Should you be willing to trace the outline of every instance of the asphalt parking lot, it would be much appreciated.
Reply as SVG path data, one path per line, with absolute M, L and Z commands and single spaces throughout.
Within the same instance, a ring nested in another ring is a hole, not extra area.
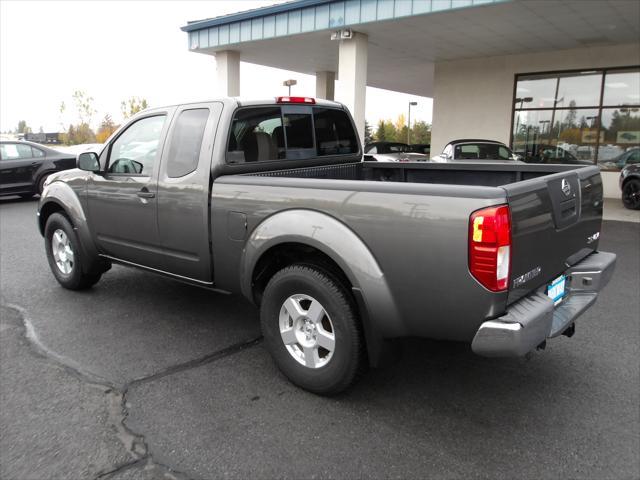
M 405 341 L 401 358 L 382 369 L 370 371 L 356 387 L 337 398 L 321 398 L 296 389 L 278 373 L 260 341 L 257 310 L 240 298 L 206 291 L 116 265 L 93 290 L 71 293 L 58 286 L 48 268 L 41 238 L 35 226 L 36 201 L 0 200 L 0 477 L 4 479 L 267 478 L 640 478 L 640 223 L 604 222 L 600 249 L 618 253 L 617 272 L 595 306 L 580 319 L 575 337 L 551 340 L 546 350 L 522 359 L 488 359 L 474 356 L 466 345 L 418 340 Z

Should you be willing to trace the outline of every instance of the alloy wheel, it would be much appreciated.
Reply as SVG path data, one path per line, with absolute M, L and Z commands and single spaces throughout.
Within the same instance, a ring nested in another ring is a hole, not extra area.
M 304 294 L 296 294 L 287 298 L 280 309 L 279 324 L 281 337 L 289 354 L 298 362 L 306 367 L 316 369 L 325 366 L 332 358 L 336 345 L 334 328 L 330 318 L 322 304 L 314 298 Z
M 68 275 L 72 272 L 75 262 L 75 255 L 71 243 L 67 234 L 61 229 L 56 229 L 51 239 L 51 243 L 52 251 L 56 266 L 63 274 Z

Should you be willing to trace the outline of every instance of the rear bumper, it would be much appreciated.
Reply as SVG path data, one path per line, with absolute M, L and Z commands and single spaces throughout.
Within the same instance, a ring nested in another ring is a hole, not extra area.
M 595 252 L 567 270 L 567 295 L 557 307 L 546 294 L 545 287 L 509 306 L 505 315 L 493 320 L 485 322 L 481 325 L 472 342 L 472 350 L 479 355 L 492 357 L 521 356 L 534 349 L 548 338 L 558 336 L 573 325 L 574 321 L 596 301 L 599 291 L 603 289 L 609 281 L 615 268 L 616 254 L 604 252 Z

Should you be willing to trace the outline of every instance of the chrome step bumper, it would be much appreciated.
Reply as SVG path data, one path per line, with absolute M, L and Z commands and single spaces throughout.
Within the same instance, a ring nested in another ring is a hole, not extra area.
M 567 270 L 567 295 L 557 307 L 546 294 L 545 287 L 509 306 L 505 315 L 483 323 L 478 330 L 472 342 L 472 350 L 479 355 L 493 357 L 522 356 L 534 349 L 548 338 L 556 337 L 569 328 L 579 316 L 595 303 L 599 291 L 605 287 L 611 278 L 615 267 L 616 255 L 608 252 L 595 252 Z

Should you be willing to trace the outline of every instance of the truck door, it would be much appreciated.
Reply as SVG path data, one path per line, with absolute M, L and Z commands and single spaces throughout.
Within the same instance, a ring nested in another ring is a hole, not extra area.
M 157 223 L 157 175 L 163 144 L 169 122 L 169 111 L 153 113 L 138 119 L 129 125 L 106 147 L 101 156 L 106 155 L 106 165 L 104 174 L 92 174 L 88 180 L 87 191 L 90 222 L 96 241 L 101 253 L 122 260 L 151 268 L 160 269 L 162 265 L 162 252 L 159 239 Z
M 218 102 L 183 105 L 177 109 L 168 135 L 160 166 L 157 191 L 158 223 L 160 242 L 164 252 L 164 271 L 206 283 L 212 282 L 209 218 L 210 214 L 209 201 L 209 189 L 212 155 L 218 120 L 224 104 Z

